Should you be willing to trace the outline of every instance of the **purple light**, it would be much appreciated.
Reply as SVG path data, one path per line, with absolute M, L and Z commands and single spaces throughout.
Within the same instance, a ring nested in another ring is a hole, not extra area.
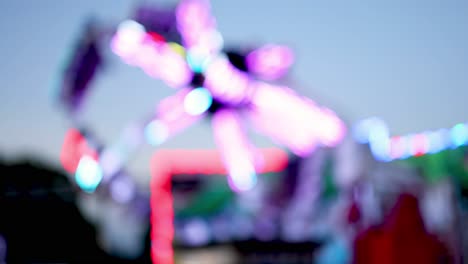
M 235 112 L 228 110 L 221 110 L 214 115 L 213 120 L 213 127 L 215 140 L 221 152 L 222 157 L 228 172 L 228 180 L 232 189 L 238 192 L 241 191 L 245 191 L 253 188 L 256 183 L 256 167 L 254 163 L 255 158 L 252 147 L 247 141 L 245 137 L 245 131 L 243 130 L 239 116 Z
M 120 203 L 126 203 L 130 201 L 134 197 L 135 193 L 135 186 L 134 186 L 132 181 L 126 176 L 124 177 L 121 177 L 117 178 L 111 183 L 110 188 L 111 195 L 114 200 Z
M 294 61 L 294 56 L 292 50 L 285 46 L 277 45 L 267 45 L 253 51 L 248 54 L 246 59 L 249 70 L 251 72 L 263 79 L 268 80 L 274 80 L 279 78 L 285 75 L 290 68 Z
M 191 245 L 196 246 L 200 246 L 208 243 L 210 239 L 210 234 L 208 226 L 206 222 L 201 219 L 196 219 L 187 223 L 183 231 L 184 233 L 183 235 L 185 242 Z
M 247 99 L 251 90 L 250 81 L 247 75 L 234 68 L 228 60 L 224 57 L 220 56 L 213 60 L 206 69 L 206 75 L 205 84 L 212 94 L 215 97 L 222 101 L 234 104 L 239 103 Z
M 332 112 L 327 109 L 320 108 L 312 101 L 299 96 L 289 89 L 284 87 L 278 87 L 263 83 L 257 81 L 255 92 L 252 97 L 252 101 L 253 109 L 250 113 L 250 118 L 254 126 L 259 130 L 268 135 L 280 144 L 285 145 L 289 148 L 296 154 L 302 156 L 309 154 L 315 148 L 317 144 L 322 144 L 326 146 L 334 146 L 340 142 L 344 136 L 345 132 L 345 127 L 341 120 Z
M 120 170 L 122 166 L 124 161 L 124 157 L 122 157 L 122 154 L 116 150 L 112 148 L 111 148 L 104 150 L 104 151 L 101 155 L 99 162 L 99 163 L 102 168 L 104 179 L 102 180 L 107 181 L 112 177 L 112 176 Z

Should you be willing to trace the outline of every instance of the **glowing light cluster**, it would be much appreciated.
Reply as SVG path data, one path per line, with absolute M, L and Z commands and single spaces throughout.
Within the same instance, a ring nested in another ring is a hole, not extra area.
M 83 156 L 80 160 L 78 166 L 76 170 L 75 177 L 77 183 L 81 189 L 87 192 L 93 192 L 97 188 L 103 177 L 103 173 L 99 164 L 96 160 L 91 157 L 87 156 Z
M 164 264 L 174 264 L 172 243 L 174 238 L 174 216 L 173 199 L 171 191 L 171 179 L 172 175 L 177 174 L 191 175 L 204 174 L 213 175 L 226 174 L 226 169 L 223 162 L 224 156 L 217 150 L 159 150 L 153 155 L 151 165 L 151 196 L 150 200 L 151 208 L 151 215 L 150 219 L 151 225 L 151 252 L 153 263 Z M 288 155 L 284 151 L 274 148 L 260 149 L 258 153 L 258 158 L 263 161 L 257 168 L 259 173 L 263 173 L 278 172 L 286 168 L 288 161 Z M 187 235 L 196 243 L 201 243 L 200 237 L 194 238 L 194 233 L 199 234 L 193 230 L 189 230 Z M 231 118 L 226 116 L 224 118 Z
M 215 97 L 224 102 L 232 104 L 238 104 L 247 100 L 250 92 L 251 81 L 246 74 L 236 69 L 225 56 L 218 56 L 207 66 L 206 73 L 205 72 L 206 78 L 205 82 L 207 87 Z
M 233 190 L 240 191 L 244 191 L 253 188 L 257 180 L 255 165 L 255 158 L 252 154 L 253 147 L 249 145 L 245 135 L 240 118 L 235 112 L 228 110 L 222 110 L 214 116 L 213 122 L 215 137 L 217 145 L 223 150 L 221 154 L 227 167 L 228 173 L 229 184 Z
M 261 78 L 267 80 L 274 80 L 284 76 L 294 62 L 294 57 L 293 53 L 291 49 L 285 46 L 277 45 L 267 45 L 260 48 L 254 50 L 248 54 L 246 59 L 249 70 L 250 71 Z
M 147 141 L 153 145 L 159 145 L 205 116 L 211 115 L 216 144 L 220 151 L 219 155 L 205 163 L 215 163 L 226 170 L 230 187 L 235 191 L 244 191 L 252 188 L 257 180 L 256 172 L 262 171 L 265 161 L 248 140 L 241 121 L 241 115 L 246 114 L 256 128 L 276 141 L 292 150 L 295 154 L 303 156 L 309 154 L 318 146 L 334 146 L 342 140 L 346 131 L 344 124 L 331 110 L 317 106 L 315 103 L 292 92 L 289 88 L 266 84 L 261 80 L 274 80 L 283 77 L 294 61 L 292 52 L 288 47 L 277 45 L 266 45 L 255 50 L 246 55 L 239 55 L 243 62 L 236 65 L 230 53 L 222 54 L 223 38 L 216 28 L 216 20 L 211 14 L 211 8 L 208 0 L 181 0 L 176 8 L 176 25 L 181 37 L 183 47 L 168 43 L 154 32 L 147 32 L 143 26 L 133 21 L 127 21 L 121 24 L 112 41 L 112 50 L 128 63 L 140 67 L 150 76 L 161 79 L 174 88 L 180 88 L 174 95 L 162 100 L 156 110 L 156 117 L 145 126 L 144 133 Z M 152 256 L 155 263 L 173 263 L 171 245 L 173 228 L 167 221 L 173 214 L 172 205 L 167 205 L 165 201 L 173 201 L 165 171 L 162 179 L 153 179 L 153 189 L 158 191 L 152 198 L 152 207 L 156 215 L 168 215 L 153 226 Z M 201 166 L 197 162 L 194 167 Z
M 154 37 L 158 33 L 147 33 L 143 25 L 131 20 L 128 20 L 121 23 L 116 33 L 113 37 L 111 43 L 111 47 L 114 53 L 118 55 L 127 63 L 131 65 L 137 66 L 144 70 L 150 76 L 164 80 L 170 87 L 181 87 L 187 84 L 190 80 L 192 76 L 191 72 L 185 61 L 185 57 L 180 55 L 180 46 L 175 43 L 168 43 Z
M 359 143 L 369 143 L 371 151 L 376 159 L 383 161 L 390 161 L 400 159 L 405 159 L 411 157 L 437 153 L 444 150 L 460 147 L 468 144 L 468 124 L 460 123 L 449 129 L 441 129 L 434 131 L 429 131 L 401 136 L 395 136 L 391 137 L 387 126 L 382 120 L 375 118 L 371 118 L 362 121 L 357 124 L 354 129 L 354 136 Z
M 98 153 L 90 145 L 84 136 L 76 129 L 70 129 L 66 133 L 60 156 L 61 163 L 63 167 L 67 172 L 71 173 L 75 173 L 77 169 L 78 165 L 80 161 L 83 156 L 87 156 L 92 158 L 96 160 L 98 159 Z
M 303 156 L 308 154 L 318 145 L 332 147 L 339 143 L 345 135 L 346 129 L 344 124 L 332 111 L 318 106 L 312 101 L 297 95 L 291 90 L 285 87 L 278 87 L 263 83 L 257 82 L 251 102 L 253 106 L 249 112 L 252 123 L 256 128 L 269 136 L 281 144 L 286 146 L 297 155 Z
M 235 190 L 243 190 L 255 182 L 255 162 L 234 156 L 251 157 L 255 151 L 246 143 L 232 144 L 227 142 L 237 139 L 247 142 L 244 131 L 239 129 L 235 135 L 223 128 L 238 118 L 224 118 L 238 115 L 233 111 L 246 113 L 258 130 L 273 138 L 278 143 L 286 146 L 298 155 L 304 156 L 310 153 L 318 146 L 334 146 L 340 142 L 345 133 L 345 127 L 341 120 L 330 110 L 316 106 L 313 102 L 294 93 L 288 88 L 267 84 L 257 79 L 275 79 L 283 75 L 291 66 L 294 58 L 291 50 L 285 46 L 275 45 L 267 45 L 253 51 L 245 57 L 246 62 L 252 70 L 252 76 L 235 67 L 226 55 L 219 54 L 222 44 L 222 38 L 216 28 L 216 20 L 211 16 L 209 2 L 205 0 L 186 0 L 180 2 L 176 9 L 177 26 L 186 50 L 185 59 L 176 52 L 158 54 L 167 46 L 161 38 L 152 38 L 148 42 L 148 35 L 142 26 L 129 21 L 123 22 L 114 38 L 113 50 L 125 59 L 135 62 L 141 67 L 150 71 L 160 69 L 182 69 L 199 74 L 191 76 L 200 78 L 188 84 L 186 79 L 178 85 L 186 85 L 174 95 L 163 100 L 157 108 L 157 117 L 145 127 L 145 136 L 151 145 L 159 145 L 185 128 L 204 117 L 214 101 L 232 110 L 218 114 L 219 109 L 215 109 L 213 115 L 213 128 L 217 143 L 224 155 L 225 166 L 229 169 L 231 187 Z M 159 72 L 154 77 L 166 76 L 163 80 L 167 81 L 169 77 Z M 239 181 L 241 174 L 250 176 Z M 179 55 L 177 61 L 172 55 Z M 167 70 L 172 73 L 178 70 Z

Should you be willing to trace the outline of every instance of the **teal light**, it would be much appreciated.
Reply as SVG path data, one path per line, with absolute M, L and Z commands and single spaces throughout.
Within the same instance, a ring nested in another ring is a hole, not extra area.
M 80 188 L 87 192 L 91 193 L 95 191 L 101 181 L 103 177 L 103 172 L 97 161 L 92 158 L 88 156 L 85 156 L 80 159 L 75 175 L 75 179 Z
M 184 100 L 184 105 L 185 111 L 189 114 L 194 116 L 199 115 L 203 113 L 208 110 L 211 105 L 213 100 L 211 94 L 206 88 L 200 87 L 195 89 L 194 89 L 187 94 Z

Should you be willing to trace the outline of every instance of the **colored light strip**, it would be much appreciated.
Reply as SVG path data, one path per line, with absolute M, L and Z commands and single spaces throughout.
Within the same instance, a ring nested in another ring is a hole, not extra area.
M 151 197 L 150 199 L 151 211 L 150 221 L 151 225 L 151 256 L 154 264 L 174 264 L 174 255 L 172 244 L 174 237 L 174 216 L 173 199 L 171 191 L 171 179 L 172 175 L 180 174 L 189 175 L 205 174 L 207 175 L 226 174 L 226 170 L 221 153 L 217 150 L 159 150 L 153 156 L 151 162 Z M 288 154 L 281 149 L 273 148 L 260 149 L 259 153 L 263 162 L 258 169 L 258 173 L 264 173 L 279 172 L 286 168 L 288 161 Z
M 290 89 L 286 87 L 279 87 L 256 81 L 254 93 L 251 99 L 252 108 L 249 112 L 249 117 L 253 126 L 279 143 L 286 146 L 297 155 L 302 156 L 308 155 L 315 149 L 317 145 L 332 147 L 341 142 L 346 132 L 346 128 L 343 122 L 331 111 L 325 108 L 317 106 L 313 101 L 298 95 Z
M 463 146 L 468 145 L 468 123 L 459 123 L 449 129 L 441 129 L 434 131 L 429 131 L 401 136 L 389 136 L 388 126 L 381 120 L 377 118 L 371 118 L 359 122 L 354 128 L 354 138 L 361 143 L 368 143 L 373 154 L 376 159 L 385 162 L 436 153 L 449 149 L 453 149 Z
M 192 76 L 190 69 L 185 60 L 185 57 L 181 55 L 179 50 L 175 49 L 173 43 L 162 42 L 154 39 L 154 33 L 147 33 L 143 25 L 131 20 L 127 20 L 120 24 L 117 31 L 113 37 L 111 43 L 111 47 L 112 51 L 128 64 L 139 67 L 151 77 L 162 79 L 170 86 L 176 88 L 182 87 L 189 83 Z
M 214 115 L 213 120 L 213 130 L 216 143 L 220 150 L 226 168 L 228 172 L 228 182 L 232 190 L 237 191 L 244 191 L 253 188 L 257 180 L 256 169 L 256 163 L 253 146 L 250 145 L 246 137 L 246 130 L 245 132 L 240 118 L 237 113 L 231 110 L 221 110 Z

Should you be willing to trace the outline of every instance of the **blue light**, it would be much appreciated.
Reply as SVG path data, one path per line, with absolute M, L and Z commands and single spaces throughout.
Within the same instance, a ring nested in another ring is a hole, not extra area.
M 374 130 L 377 130 L 381 132 L 385 132 L 386 130 L 386 137 L 388 137 L 388 128 L 385 122 L 379 118 L 375 117 L 371 117 L 360 121 L 354 126 L 352 130 L 353 136 L 359 143 L 363 144 L 370 143 L 371 132 Z
M 196 73 L 200 73 L 204 72 L 208 62 L 208 54 L 204 54 L 204 53 L 195 49 L 190 49 L 187 53 L 186 57 L 187 63 L 192 70 L 192 71 Z
M 437 153 L 447 148 L 447 137 L 448 131 L 445 129 L 440 129 L 440 130 L 433 132 L 429 133 L 428 137 L 429 141 L 429 146 L 428 153 L 433 154 Z
M 97 161 L 92 158 L 88 156 L 83 156 L 80 160 L 75 174 L 75 178 L 78 185 L 85 191 L 90 193 L 94 192 L 97 187 L 103 178 L 103 174 L 101 169 Z
M 144 131 L 145 137 L 148 143 L 154 146 L 157 146 L 163 143 L 168 138 L 169 134 L 169 132 L 167 126 L 160 121 L 159 120 L 155 120 L 151 122 L 146 126 Z
M 406 136 L 400 137 L 400 150 L 399 148 L 400 156 L 397 158 L 402 160 L 405 159 L 406 159 L 414 155 L 414 152 L 412 148 L 413 135 L 410 135 Z
M 378 160 L 386 162 L 391 160 L 389 153 L 390 149 L 390 145 L 389 134 L 387 126 L 383 122 L 379 121 L 374 123 L 369 132 L 369 141 L 371 150 L 374 155 L 374 157 Z
M 208 110 L 212 103 L 212 98 L 211 94 L 207 89 L 200 87 L 189 92 L 186 96 L 184 100 L 184 107 L 186 112 L 191 115 L 199 115 L 203 113 Z
M 452 145 L 455 149 L 456 148 L 466 144 L 468 141 L 468 129 L 465 124 L 460 123 L 460 124 L 455 125 L 450 131 L 450 136 L 452 141 Z

